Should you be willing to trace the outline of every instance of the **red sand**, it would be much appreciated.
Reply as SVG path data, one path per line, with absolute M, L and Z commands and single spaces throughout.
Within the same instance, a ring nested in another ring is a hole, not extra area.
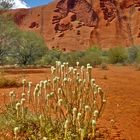
M 137 70 L 133 67 L 129 66 L 109 66 L 109 70 L 102 70 L 99 68 L 94 68 L 93 73 L 93 75 L 97 82 L 96 83 L 100 85 L 104 90 L 106 92 L 107 98 L 107 102 L 105 110 L 101 118 L 98 123 L 99 130 L 107 140 L 139 140 L 140 138 L 140 106 L 140 71 L 135 71 Z M 20 80 L 23 78 L 27 78 L 25 79 L 30 80 L 34 83 L 36 83 L 41 80 L 45 80 L 49 75 L 50 71 L 47 69 L 43 69 L 29 70 L 30 69 L 18 72 L 18 70 L 14 70 L 8 71 L 10 72 L 4 75 L 6 76 L 16 78 Z M 9 91 L 13 90 L 13 89 L 19 93 L 21 92 L 21 88 L 15 89 L 17 88 L 13 88 L 9 89 L 0 89 L 0 93 L 9 93 Z M 1 104 L 3 104 L 3 101 L 1 97 Z

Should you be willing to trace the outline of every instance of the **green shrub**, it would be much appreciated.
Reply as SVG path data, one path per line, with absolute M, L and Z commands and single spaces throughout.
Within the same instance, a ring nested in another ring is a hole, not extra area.
M 80 63 L 83 65 L 87 65 L 85 64 L 89 63 L 93 66 L 94 66 L 98 65 L 102 63 L 102 56 L 101 49 L 99 48 L 94 47 L 96 48 L 91 48 L 86 51 L 85 50 L 85 55 L 80 59 Z
M 137 58 L 139 49 L 139 48 L 135 46 L 133 47 L 128 48 L 128 62 L 131 63 L 135 62 Z
M 108 55 L 109 59 L 109 62 L 113 64 L 120 63 L 125 63 L 127 60 L 127 56 L 128 58 L 127 53 L 127 52 L 125 48 L 121 47 L 117 47 L 109 49 Z
M 41 36 L 35 33 L 27 31 L 21 31 L 12 20 L 13 19 L 9 16 L 0 16 L 0 64 L 11 64 L 28 65 L 35 64 L 38 59 L 39 59 L 46 53 L 47 49 L 46 45 L 44 41 Z
M 15 46 L 11 48 L 11 56 L 15 59 L 15 63 L 19 64 L 20 65 L 29 65 L 37 63 L 35 62 L 42 58 L 43 54 L 44 56 L 47 51 L 47 48 L 45 44 L 43 39 L 38 35 L 32 32 L 27 32 L 28 31 L 24 32 L 19 32 L 19 34 L 17 36 L 17 45 L 15 45 Z
M 38 64 L 45 65 L 53 65 L 56 63 L 54 62 L 60 60 L 60 59 L 62 52 L 57 50 L 50 50 L 46 52 L 46 53 L 38 63 Z
M 137 63 L 139 63 L 140 65 L 140 46 L 137 53 L 136 62 Z
M 80 63 L 80 61 L 83 57 L 85 54 L 85 52 L 79 52 L 81 51 L 77 52 L 73 52 L 62 54 L 60 58 L 60 61 L 64 62 L 68 61 L 67 62 L 70 64 L 68 65 L 75 66 L 77 61 L 79 61 Z
M 18 29 L 15 24 L 11 19 L 11 17 L 5 16 L 0 16 L 0 64 L 2 65 L 6 63 L 6 59 L 9 55 L 9 51 L 11 47 L 12 49 L 15 45 L 15 43 L 14 43 L 16 39 L 16 37 L 15 37 L 18 31 Z
M 102 61 L 102 63 L 106 63 L 107 64 L 109 62 L 108 57 L 108 50 L 101 50 L 102 55 L 101 53 Z

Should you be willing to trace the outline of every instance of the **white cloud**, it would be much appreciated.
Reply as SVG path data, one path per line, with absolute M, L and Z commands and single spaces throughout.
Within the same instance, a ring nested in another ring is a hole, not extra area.
M 14 4 L 15 3 L 13 7 L 12 8 L 12 9 L 25 8 L 29 8 L 28 4 L 22 0 L 14 0 Z

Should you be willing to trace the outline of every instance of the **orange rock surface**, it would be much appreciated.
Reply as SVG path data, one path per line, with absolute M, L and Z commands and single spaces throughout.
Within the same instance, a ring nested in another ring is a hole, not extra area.
M 101 47 L 106 49 L 107 48 L 114 47 L 118 45 L 126 46 L 127 47 L 140 44 L 140 0 L 95 0 L 97 1 L 91 0 L 62 0 L 58 2 L 53 2 L 47 5 L 29 9 L 20 9 L 7 11 L 5 12 L 14 15 L 14 20 L 20 28 L 24 30 L 35 31 L 43 36 L 49 48 L 56 48 L 67 51 L 84 50 L 90 47 L 94 44 L 96 44 Z

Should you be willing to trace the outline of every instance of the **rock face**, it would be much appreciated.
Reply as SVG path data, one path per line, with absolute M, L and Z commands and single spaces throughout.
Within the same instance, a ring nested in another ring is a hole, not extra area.
M 71 21 L 80 20 L 78 21 L 84 22 L 84 23 L 86 26 L 95 27 L 98 25 L 98 16 L 94 10 L 93 10 L 91 5 L 85 0 L 61 0 L 61 1 L 57 3 L 56 7 L 56 9 L 57 7 L 56 12 L 60 14 L 55 18 L 53 19 L 55 20 L 60 19 L 60 21 L 58 21 L 56 25 L 58 30 L 61 31 L 65 31 L 63 30 L 70 29 L 72 26 Z
M 100 0 L 100 7 L 103 12 L 104 15 L 104 19 L 108 21 L 106 22 L 111 22 L 116 16 L 117 13 L 116 4 L 115 0 Z
M 123 45 L 121 46 L 127 47 L 135 45 L 140 45 L 140 0 L 81 0 L 61 0 L 57 2 L 53 2 L 48 5 L 34 8 L 30 9 L 22 9 L 6 11 L 0 11 L 0 14 L 8 13 L 13 15 L 15 21 L 20 28 L 24 30 L 28 30 L 37 32 L 43 36 L 49 48 L 55 48 L 67 51 L 84 50 L 91 46 L 95 44 L 103 48 L 107 48 L 114 47 L 118 45 Z

